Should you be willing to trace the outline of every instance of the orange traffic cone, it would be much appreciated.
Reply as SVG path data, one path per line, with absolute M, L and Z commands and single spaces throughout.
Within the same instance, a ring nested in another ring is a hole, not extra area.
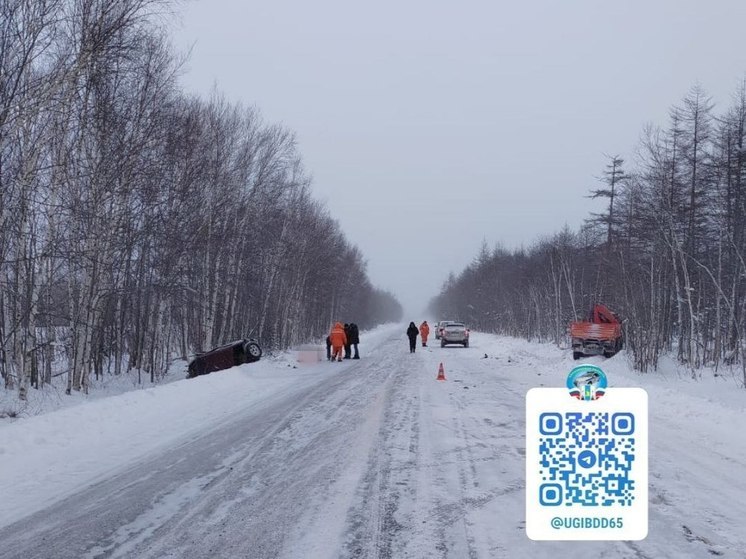
M 443 364 L 442 361 L 439 365 L 438 371 L 438 375 L 436 380 L 441 381 L 446 381 Z

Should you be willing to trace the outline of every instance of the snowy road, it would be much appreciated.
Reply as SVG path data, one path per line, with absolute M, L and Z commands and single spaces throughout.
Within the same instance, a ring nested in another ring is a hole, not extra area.
M 650 401 L 650 527 L 648 539 L 638 542 L 532 542 L 524 534 L 525 392 L 534 385 L 560 386 L 572 363 L 566 351 L 475 333 L 470 349 L 429 347 L 410 356 L 401 327 L 384 330 L 363 349 L 363 359 L 301 368 L 295 381 L 278 381 L 274 391 L 171 443 L 24 518 L 0 528 L 0 558 L 188 557 L 193 558 L 499 558 L 618 557 L 657 558 L 746 557 L 746 449 L 743 432 L 730 433 L 726 425 L 743 424 L 746 398 L 734 390 L 729 401 L 713 410 L 707 396 L 657 385 L 646 388 L 666 397 Z M 610 378 L 628 386 L 644 384 L 612 359 Z M 195 391 L 218 378 L 218 374 L 178 383 Z M 435 381 L 439 362 L 446 366 L 447 382 Z M 252 375 L 248 366 L 220 375 Z M 213 406 L 220 406 L 221 394 L 211 395 Z

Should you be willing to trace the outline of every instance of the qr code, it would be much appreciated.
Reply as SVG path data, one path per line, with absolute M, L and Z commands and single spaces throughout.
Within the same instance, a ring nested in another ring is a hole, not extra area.
M 615 505 L 630 506 L 635 498 L 634 464 L 635 458 L 635 415 L 628 412 L 607 413 L 595 412 L 548 412 L 541 414 L 539 421 L 539 454 L 541 483 L 539 494 L 540 504 L 546 506 L 611 506 Z

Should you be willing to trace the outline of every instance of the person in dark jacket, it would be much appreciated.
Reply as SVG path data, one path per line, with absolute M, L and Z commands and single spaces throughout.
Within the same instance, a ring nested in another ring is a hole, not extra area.
M 344 329 L 347 341 L 344 346 L 344 359 L 350 359 L 351 357 L 350 328 L 350 324 L 346 323 L 344 325 Z
M 359 359 L 359 353 L 358 349 L 359 339 L 359 331 L 358 326 L 354 323 L 350 323 L 350 332 L 348 338 L 348 342 L 354 349 L 354 355 L 351 359 Z
M 419 331 L 417 327 L 414 322 L 410 322 L 410 324 L 406 332 L 409 339 L 410 349 L 410 353 L 415 353 L 416 347 L 416 341 L 418 334 L 419 336 Z

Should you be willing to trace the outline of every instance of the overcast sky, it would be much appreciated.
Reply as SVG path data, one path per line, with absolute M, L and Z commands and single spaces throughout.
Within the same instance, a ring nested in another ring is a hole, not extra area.
M 645 122 L 665 124 L 668 110 L 699 81 L 722 109 L 746 71 L 746 0 L 617 0 L 516 1 L 494 0 L 378 0 L 369 3 L 346 0 L 280 0 L 250 2 L 243 0 L 191 0 L 182 6 L 172 41 L 179 51 L 194 46 L 181 83 L 186 89 L 207 96 L 214 84 L 230 99 L 258 107 L 269 122 L 279 122 L 297 133 L 299 148 L 319 199 L 324 200 L 349 239 L 363 251 L 373 283 L 394 293 L 406 309 L 405 320 L 416 320 L 451 271 L 458 273 L 474 258 L 483 240 L 510 248 L 528 245 L 568 224 L 574 230 L 599 204 L 584 197 L 605 167 L 604 153 L 619 154 L 630 160 Z

